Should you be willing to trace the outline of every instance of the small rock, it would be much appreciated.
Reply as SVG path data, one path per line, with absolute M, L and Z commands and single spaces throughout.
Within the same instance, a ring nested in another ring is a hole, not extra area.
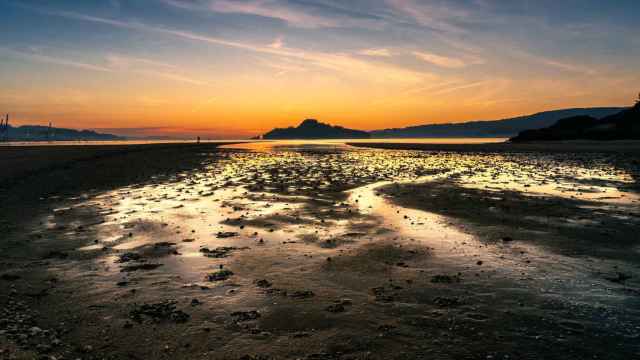
M 205 278 L 209 281 L 221 281 L 226 280 L 234 274 L 232 271 L 225 269 L 208 274 Z

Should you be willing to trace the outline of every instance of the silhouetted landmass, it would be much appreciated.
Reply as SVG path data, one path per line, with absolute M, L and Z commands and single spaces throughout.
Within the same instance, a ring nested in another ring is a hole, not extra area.
M 298 127 L 278 128 L 274 129 L 263 135 L 263 139 L 338 139 L 369 138 L 370 136 L 369 132 L 364 131 L 349 129 L 339 126 L 334 126 L 319 122 L 314 119 L 305 119 Z
M 551 126 L 540 129 L 522 131 L 519 135 L 510 140 L 514 142 L 535 141 L 562 140 L 575 140 L 579 139 L 592 140 L 623 140 L 640 139 L 640 103 L 637 103 L 634 107 L 623 110 L 615 114 L 599 119 L 589 116 L 575 116 L 561 119 Z
M 28 125 L 23 126 L 15 127 L 9 126 L 8 135 L 8 140 L 13 141 L 45 141 L 49 140 L 64 141 L 89 140 L 121 140 L 125 138 L 111 134 L 98 133 L 90 130 L 79 130 L 63 128 L 50 128 L 46 126 Z
M 542 112 L 530 115 L 491 121 L 476 121 L 463 123 L 459 123 L 424 125 L 371 131 L 370 133 L 372 138 L 409 138 L 442 137 L 511 137 L 524 130 L 544 128 L 552 125 L 560 119 L 577 116 L 588 116 L 596 118 L 602 118 L 619 112 L 625 108 L 613 107 L 607 107 L 605 108 L 579 108 L 558 110 Z

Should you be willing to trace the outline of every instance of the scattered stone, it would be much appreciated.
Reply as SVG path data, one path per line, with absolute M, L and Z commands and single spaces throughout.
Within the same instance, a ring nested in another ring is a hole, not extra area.
M 316 295 L 311 291 L 309 290 L 305 290 L 299 291 L 299 290 L 288 294 L 288 298 L 289 297 L 296 299 L 306 299 L 312 297 Z
M 303 338 L 311 336 L 311 334 L 307 332 L 303 331 L 299 331 L 292 334 L 291 337 L 296 338 Z
M 326 311 L 333 313 L 340 313 L 345 311 L 346 310 L 344 306 L 340 303 L 335 303 L 337 304 L 332 304 L 326 307 Z
M 159 248 L 168 247 L 172 247 L 176 245 L 176 243 L 170 242 L 158 242 L 154 244 L 154 247 Z
M 20 276 L 16 274 L 10 273 L 2 273 L 4 274 L 0 275 L 0 279 L 4 280 L 5 281 L 14 281 L 20 279 Z
M 235 237 L 239 235 L 237 232 L 218 232 L 216 236 L 218 238 L 226 238 Z
M 256 286 L 260 287 L 261 288 L 270 288 L 272 285 L 272 283 L 265 279 L 260 279 L 262 280 L 258 280 L 255 282 Z
M 189 320 L 190 315 L 180 310 L 176 309 L 176 302 L 168 300 L 159 303 L 151 304 L 144 304 L 137 307 L 129 313 L 131 319 L 139 323 L 143 322 L 143 316 L 150 318 L 155 322 L 166 321 L 171 321 L 177 323 L 183 323 Z
M 247 354 L 239 358 L 238 360 L 272 360 L 275 359 L 271 357 L 266 355 L 251 355 Z
M 244 250 L 249 248 L 225 247 L 218 247 L 212 250 L 208 248 L 204 247 L 206 248 L 201 248 L 199 251 L 205 255 L 205 256 L 213 258 L 224 258 L 228 256 L 234 251 L 239 250 Z
M 142 258 L 140 254 L 133 252 L 127 252 L 125 253 L 120 255 L 117 261 L 115 262 L 122 263 L 132 261 L 137 261 L 141 259 Z
M 458 306 L 462 304 L 462 301 L 457 297 L 436 297 L 435 299 L 434 297 L 434 302 L 437 306 L 444 307 L 454 307 Z
M 393 295 L 388 293 L 384 286 L 379 286 L 381 287 L 375 287 L 370 289 L 370 293 L 374 295 L 376 301 L 387 302 L 392 302 L 396 299 Z
M 379 326 L 378 325 L 377 330 L 381 332 L 381 335 L 387 335 L 391 333 L 396 327 L 396 326 L 388 324 L 383 324 Z
M 459 283 L 461 280 L 460 275 L 452 275 L 454 276 L 448 275 L 436 275 L 431 278 L 431 282 L 434 283 L 446 283 L 444 284 Z
M 152 263 L 142 263 L 144 264 L 140 264 L 128 265 L 121 268 L 121 272 L 132 272 L 142 270 L 153 270 L 163 265 L 164 264 Z
M 242 322 L 255 320 L 261 317 L 261 315 L 258 311 L 254 310 L 250 310 L 252 311 L 238 311 L 231 313 L 231 316 L 235 322 Z
M 218 271 L 211 273 L 206 276 L 207 281 L 221 281 L 226 280 L 235 273 L 231 271 L 226 269 L 223 269 Z
M 43 257 L 46 259 L 64 259 L 68 258 L 68 253 L 60 251 L 51 251 L 46 255 Z
M 623 283 L 627 280 L 631 279 L 633 277 L 630 275 L 625 273 L 619 272 L 617 272 L 615 276 L 611 277 L 605 277 L 606 280 L 616 283 Z

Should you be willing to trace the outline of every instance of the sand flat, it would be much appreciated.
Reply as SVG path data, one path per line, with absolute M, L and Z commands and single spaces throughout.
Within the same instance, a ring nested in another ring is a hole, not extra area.
M 588 355 L 616 359 L 634 358 L 640 349 L 631 339 L 637 338 L 640 315 L 637 262 L 638 195 L 639 163 L 622 152 L 526 152 L 428 151 L 360 148 L 334 142 L 275 142 L 224 147 L 180 146 L 88 158 L 12 184 L 5 196 L 16 204 L 30 203 L 29 216 L 15 215 L 5 218 L 6 236 L 0 244 L 3 290 L 0 301 L 7 316 L 2 339 L 27 355 L 52 354 L 65 357 L 263 359 L 301 359 L 528 358 L 581 359 Z M 49 331 L 47 336 L 31 335 L 33 326 Z

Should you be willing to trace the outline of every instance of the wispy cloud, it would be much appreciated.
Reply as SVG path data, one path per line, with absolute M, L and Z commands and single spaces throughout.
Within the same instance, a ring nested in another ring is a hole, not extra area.
M 312 51 L 281 46 L 279 48 L 266 45 L 259 45 L 209 36 L 188 31 L 171 29 L 135 22 L 129 22 L 104 18 L 69 12 L 50 12 L 50 14 L 78 20 L 103 24 L 121 28 L 157 33 L 187 40 L 234 48 L 259 53 L 301 60 L 309 64 L 350 75 L 363 77 L 373 81 L 385 81 L 389 80 L 401 82 L 419 82 L 427 78 L 432 78 L 433 74 L 413 70 L 389 64 L 382 64 L 363 60 L 346 53 L 335 53 Z
M 256 16 L 281 21 L 289 26 L 303 28 L 328 28 L 351 27 L 370 27 L 375 26 L 375 17 L 363 14 L 356 14 L 344 8 L 331 3 L 315 2 L 290 2 L 283 0 L 163 0 L 164 4 L 184 9 L 199 11 L 206 10 L 226 14 L 236 14 Z
M 113 68 L 128 69 L 138 65 L 143 65 L 174 70 L 178 70 L 180 68 L 176 65 L 167 63 L 151 59 L 126 55 L 118 54 L 109 54 L 106 58 L 109 66 Z
M 417 51 L 412 53 L 420 59 L 431 64 L 442 67 L 454 69 L 458 68 L 462 68 L 468 65 L 461 59 L 444 56 L 422 51 Z
M 469 18 L 469 12 L 458 7 L 454 7 L 453 2 L 430 2 L 410 0 L 386 0 L 386 3 L 392 8 L 398 17 L 407 17 L 418 25 L 434 30 L 439 31 L 453 33 L 466 33 L 465 29 L 458 25 L 452 20 L 456 19 L 459 20 Z
M 277 1 L 269 0 L 239 1 L 235 0 L 219 0 L 211 2 L 210 9 L 217 12 L 246 14 L 278 19 L 283 21 L 293 26 L 310 28 L 327 27 L 338 27 L 338 22 L 330 18 L 316 15 L 283 4 Z
M 274 39 L 274 41 L 268 46 L 275 49 L 280 49 L 284 47 L 284 38 L 281 36 Z
M 512 53 L 518 57 L 522 58 L 528 61 L 543 65 L 568 72 L 577 73 L 587 75 L 596 75 L 597 73 L 596 69 L 591 68 L 577 63 L 571 63 L 563 61 L 548 57 L 536 55 L 525 51 L 519 50 L 513 50 Z
M 485 80 L 481 81 L 478 81 L 455 86 L 447 87 L 431 93 L 431 95 L 441 95 L 450 93 L 467 89 L 472 88 L 479 87 L 486 84 L 490 82 L 491 81 Z
M 204 86 L 209 85 L 213 85 L 209 81 L 201 80 L 175 73 L 159 71 L 150 69 L 143 70 L 138 70 L 137 73 L 163 78 L 174 81 L 179 82 L 187 83 L 188 84 Z
M 109 54 L 106 58 L 110 68 L 151 76 L 194 85 L 211 85 L 210 82 L 185 74 L 179 66 L 151 59 L 119 54 Z
M 235 14 L 260 17 L 279 21 L 291 27 L 311 29 L 336 28 L 354 28 L 377 29 L 383 28 L 390 21 L 395 21 L 384 11 L 374 10 L 373 3 L 369 3 L 360 11 L 349 2 L 326 0 L 302 1 L 278 0 L 161 0 L 166 4 L 179 8 L 195 11 L 209 11 L 224 14 Z
M 435 91 L 440 90 L 454 86 L 458 86 L 465 83 L 465 80 L 455 79 L 453 80 L 436 82 L 425 85 L 424 86 L 412 87 L 401 92 L 401 96 L 409 96 L 411 95 L 427 93 L 431 91 Z
M 120 72 L 128 72 L 167 79 L 196 85 L 208 85 L 208 82 L 190 77 L 179 73 L 177 66 L 143 58 L 112 54 L 105 56 L 105 65 L 93 64 L 70 59 L 47 55 L 36 52 L 30 52 L 3 47 L 0 47 L 0 52 L 13 57 L 21 59 L 26 59 L 43 63 L 75 68 L 81 70 L 103 72 L 107 73 Z
M 262 59 L 259 61 L 266 66 L 277 70 L 276 76 L 282 76 L 288 73 L 303 72 L 308 70 L 306 67 L 291 61 L 280 61 L 276 62 Z
M 59 65 L 85 70 L 104 72 L 112 72 L 113 70 L 107 67 L 78 61 L 55 57 L 33 52 L 28 52 L 2 47 L 0 47 L 0 52 L 14 57 L 36 61 L 50 64 Z
M 369 49 L 363 49 L 359 51 L 358 50 L 358 54 L 369 56 L 380 57 L 391 57 L 392 55 L 390 50 L 385 48 L 371 48 Z

